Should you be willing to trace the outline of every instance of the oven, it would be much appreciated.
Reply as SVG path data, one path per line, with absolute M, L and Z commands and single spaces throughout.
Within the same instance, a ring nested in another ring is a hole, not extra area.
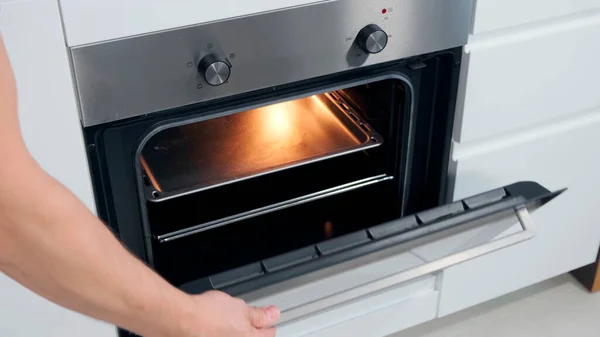
M 453 171 L 451 149 L 463 45 L 468 37 L 472 2 L 467 0 L 372 1 L 346 0 L 322 2 L 283 10 L 71 48 L 71 54 L 98 213 L 126 246 L 176 287 L 195 295 L 214 288 L 259 304 L 273 301 L 282 308 L 281 328 L 356 303 L 373 294 L 394 295 L 388 291 L 442 272 L 444 268 L 534 237 L 529 213 L 562 192 L 551 192 L 535 182 L 517 182 L 464 200 L 452 201 Z M 405 267 L 398 261 L 407 251 L 417 257 Z M 518 221 L 522 226 L 518 232 L 497 236 Z

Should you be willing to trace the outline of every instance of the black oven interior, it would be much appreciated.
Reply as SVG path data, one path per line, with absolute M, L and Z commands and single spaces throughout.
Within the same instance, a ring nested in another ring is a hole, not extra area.
M 172 282 L 179 284 L 297 249 L 377 224 L 402 215 L 402 190 L 400 156 L 403 150 L 402 118 L 405 114 L 406 88 L 402 80 L 386 79 L 345 89 L 306 97 L 163 130 L 149 139 L 142 149 L 140 158 L 147 184 L 146 203 L 155 267 Z M 165 200 L 159 200 L 164 191 L 170 197 Z
M 170 282 L 177 286 L 367 228 L 445 203 L 451 132 L 460 60 L 460 48 L 418 57 L 240 95 L 133 119 L 85 129 L 99 214 L 130 249 L 148 263 Z

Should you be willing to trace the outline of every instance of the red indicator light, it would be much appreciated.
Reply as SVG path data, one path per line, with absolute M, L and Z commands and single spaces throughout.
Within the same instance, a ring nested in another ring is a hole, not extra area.
M 382 11 L 382 14 L 386 14 L 387 13 L 387 9 L 383 8 L 385 9 L 382 9 L 381 13 Z

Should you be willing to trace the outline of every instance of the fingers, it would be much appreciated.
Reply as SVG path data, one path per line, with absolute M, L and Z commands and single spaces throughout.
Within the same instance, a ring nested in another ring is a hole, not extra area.
M 252 307 L 249 308 L 249 316 L 252 326 L 258 329 L 268 328 L 273 326 L 279 318 L 280 312 L 278 308 L 274 306 L 270 306 L 262 308 Z
M 253 337 L 275 337 L 276 335 L 276 329 L 274 328 L 270 328 L 266 329 L 258 329 L 254 332 Z

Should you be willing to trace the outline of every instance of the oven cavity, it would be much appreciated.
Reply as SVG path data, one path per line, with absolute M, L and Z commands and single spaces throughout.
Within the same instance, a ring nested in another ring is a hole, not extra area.
M 155 268 L 171 282 L 178 285 L 308 246 L 382 223 L 398 217 L 402 214 L 401 166 L 399 162 L 403 140 L 402 126 L 407 88 L 403 80 L 386 79 L 377 82 L 306 96 L 249 109 L 162 126 L 151 134 L 142 145 L 139 158 L 141 189 L 145 206 Z

